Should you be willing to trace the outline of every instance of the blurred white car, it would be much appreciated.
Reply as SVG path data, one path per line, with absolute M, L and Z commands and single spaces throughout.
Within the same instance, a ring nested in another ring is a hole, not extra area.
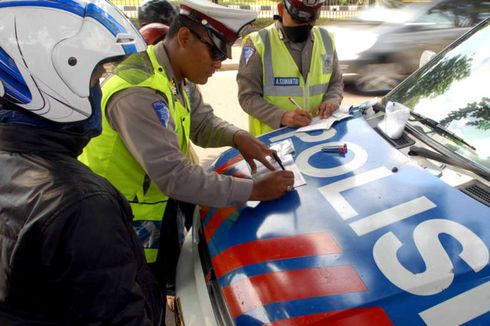
M 490 0 L 436 0 L 435 1 L 402 5 L 398 8 L 389 8 L 385 6 L 376 6 L 361 12 L 357 19 L 340 24 L 325 27 L 334 33 L 335 37 L 337 50 L 345 82 L 354 84 L 359 91 L 367 93 L 385 93 L 390 90 L 411 73 L 418 68 L 419 58 L 424 50 L 438 52 L 454 40 L 466 32 L 473 26 L 490 16 Z

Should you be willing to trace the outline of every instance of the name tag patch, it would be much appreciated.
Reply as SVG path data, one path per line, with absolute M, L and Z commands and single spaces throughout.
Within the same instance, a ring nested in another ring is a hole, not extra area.
M 300 84 L 299 78 L 295 78 L 279 77 L 275 77 L 274 80 L 274 85 L 277 86 L 299 86 Z
M 167 104 L 163 101 L 157 101 L 152 104 L 154 110 L 163 126 L 166 128 L 168 127 L 168 123 L 169 119 L 170 116 L 169 111 Z

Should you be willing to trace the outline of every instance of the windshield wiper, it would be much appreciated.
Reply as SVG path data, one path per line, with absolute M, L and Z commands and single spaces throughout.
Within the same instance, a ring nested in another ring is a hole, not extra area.
M 481 176 L 487 180 L 490 180 L 490 173 L 482 169 L 476 167 L 462 160 L 446 156 L 423 147 L 411 146 L 408 155 L 413 156 L 417 155 L 423 157 L 451 165 L 462 168 L 475 173 Z
M 439 123 L 434 120 L 419 114 L 412 111 L 411 114 L 417 118 L 417 121 L 422 123 L 430 127 L 437 133 L 447 136 L 453 140 L 460 142 L 473 150 L 476 150 L 476 148 L 457 135 L 446 128 L 440 125 L 440 123 Z

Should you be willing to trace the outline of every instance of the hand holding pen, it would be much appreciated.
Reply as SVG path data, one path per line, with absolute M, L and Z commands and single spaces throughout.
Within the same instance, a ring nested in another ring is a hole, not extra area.
M 274 152 L 272 153 L 273 157 L 276 161 L 283 171 L 285 171 L 285 169 L 281 159 L 279 157 L 277 153 L 278 152 Z M 289 192 L 290 191 L 293 189 L 294 182 L 293 181 L 293 185 L 288 185 L 286 190 Z
M 279 165 L 284 172 L 285 169 L 283 165 L 282 162 L 277 153 L 278 152 L 274 152 L 272 153 L 274 160 L 275 158 L 275 160 Z
M 298 127 L 302 127 L 307 125 L 311 123 L 312 117 L 311 113 L 307 109 L 303 109 L 294 99 L 289 97 L 290 102 L 294 104 L 296 108 L 294 111 L 286 112 L 283 115 L 281 119 L 281 126 L 294 127 L 292 128 Z

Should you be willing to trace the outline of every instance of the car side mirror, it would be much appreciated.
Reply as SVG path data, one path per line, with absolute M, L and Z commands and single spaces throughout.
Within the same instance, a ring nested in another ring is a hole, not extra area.
M 420 57 L 419 62 L 419 68 L 423 66 L 428 62 L 434 57 L 436 56 L 436 53 L 434 51 L 428 50 L 424 50 Z

